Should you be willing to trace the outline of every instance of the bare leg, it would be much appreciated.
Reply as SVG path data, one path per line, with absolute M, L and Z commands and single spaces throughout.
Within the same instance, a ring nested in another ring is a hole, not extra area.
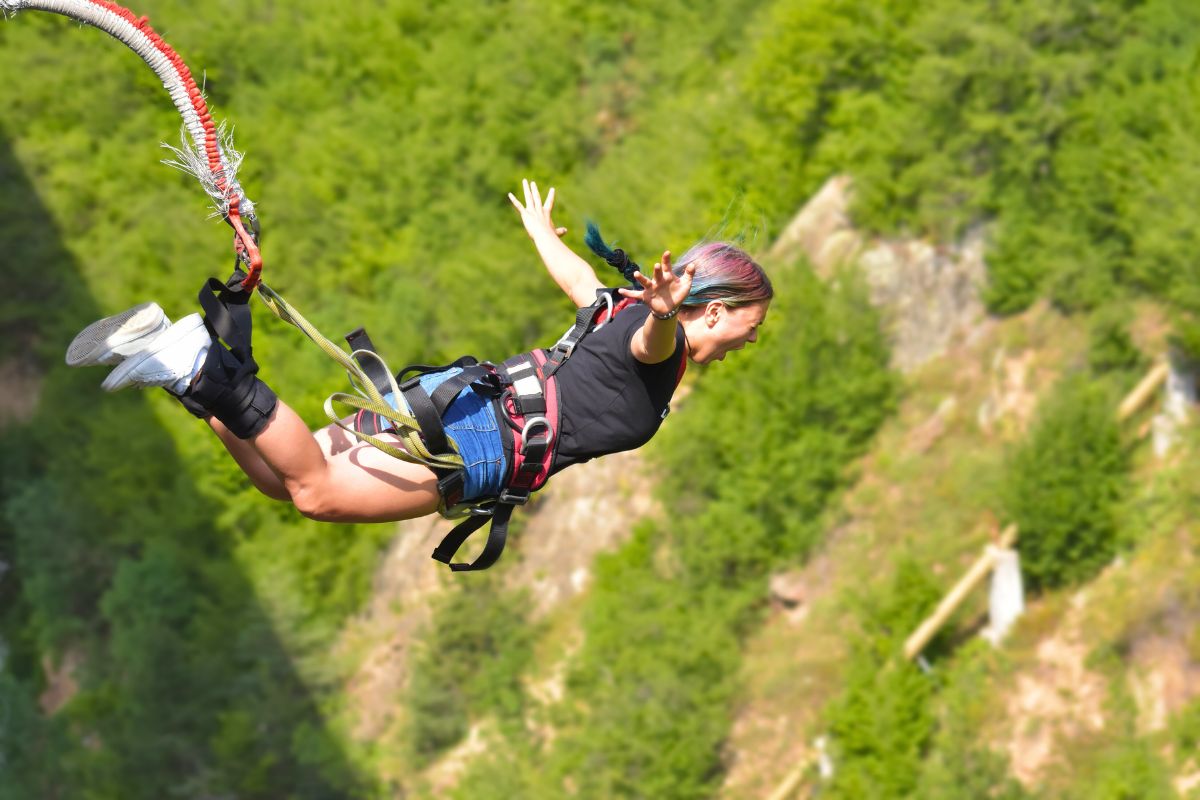
M 356 441 L 335 426 L 330 426 L 313 434 L 291 408 L 280 400 L 270 421 L 258 435 L 248 441 L 237 439 L 217 421 L 209 424 L 257 488 L 272 498 L 292 501 L 305 516 L 326 521 L 390 521 L 424 516 L 436 510 L 439 502 L 436 476 L 429 468 L 393 458 L 370 446 Z M 384 437 L 399 442 L 397 437 Z
M 251 443 L 235 436 L 219 421 L 214 417 L 209 417 L 207 421 L 210 427 L 242 470 L 250 479 L 255 488 L 268 497 L 277 500 L 291 502 L 292 499 L 279 475 L 266 463 Z

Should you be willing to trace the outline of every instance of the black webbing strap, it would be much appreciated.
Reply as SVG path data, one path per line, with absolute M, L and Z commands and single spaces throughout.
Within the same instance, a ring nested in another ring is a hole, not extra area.
M 548 352 L 548 362 L 544 368 L 544 378 L 550 378 L 572 354 L 579 343 L 591 330 L 600 311 L 607 308 L 611 311 L 615 306 L 614 296 L 618 296 L 618 290 L 607 288 L 596 289 L 596 301 L 590 306 L 582 307 L 577 310 L 574 326 Z
M 392 383 L 389 375 L 381 361 L 374 358 L 360 358 L 353 356 L 356 362 L 372 383 L 380 395 L 386 395 L 392 391 Z M 373 343 L 364 328 L 360 326 L 344 336 L 352 352 L 363 350 L 373 353 L 377 352 Z
M 251 341 L 252 319 L 248 303 L 252 293 L 240 286 L 246 276 L 244 272 L 236 269 L 224 285 L 217 278 L 209 278 L 199 292 L 198 299 L 204 314 L 204 324 L 212 336 L 225 342 L 231 352 L 241 364 L 237 375 L 257 373 L 258 366 L 253 358 Z
M 445 536 L 432 555 L 434 559 L 449 566 L 452 571 L 476 571 L 489 568 L 498 560 L 505 546 L 508 525 L 514 506 L 502 503 L 496 506 L 493 514 L 474 516 L 461 523 Z M 483 550 L 473 562 L 451 562 L 454 555 L 468 537 L 485 525 L 489 520 L 492 524 Z
M 598 309 L 599 301 L 593 305 L 579 308 L 576 314 L 575 323 L 571 330 L 558 341 L 549 354 L 548 374 L 553 374 L 558 368 L 573 352 L 578 343 L 586 334 L 591 327 Z
M 445 411 L 461 391 L 490 373 L 484 366 L 472 364 L 464 367 L 463 371 L 440 384 L 431 395 L 420 385 L 418 376 L 405 382 L 402 387 L 402 393 L 420 427 L 422 436 L 431 453 L 438 454 L 446 453 L 450 448 L 441 419 Z

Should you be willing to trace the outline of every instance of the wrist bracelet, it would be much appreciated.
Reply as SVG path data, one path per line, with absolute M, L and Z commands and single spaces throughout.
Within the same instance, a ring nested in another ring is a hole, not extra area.
M 655 319 L 663 321 L 673 319 L 678 313 L 680 309 L 679 305 L 665 315 L 661 315 L 655 312 L 651 308 L 651 314 Z

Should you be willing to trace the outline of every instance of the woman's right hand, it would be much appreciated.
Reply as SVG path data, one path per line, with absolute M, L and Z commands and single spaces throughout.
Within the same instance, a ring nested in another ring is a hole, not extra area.
M 520 215 L 526 231 L 535 242 L 541 237 L 546 236 L 560 237 L 566 234 L 566 227 L 555 227 L 551 216 L 555 195 L 555 189 L 551 187 L 543 203 L 536 184 L 523 178 L 522 185 L 525 200 L 523 205 L 511 192 L 508 197 Z

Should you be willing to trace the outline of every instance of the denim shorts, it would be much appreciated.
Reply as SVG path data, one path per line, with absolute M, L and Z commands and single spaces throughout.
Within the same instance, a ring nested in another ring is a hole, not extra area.
M 491 400 L 478 394 L 468 386 L 461 391 L 447 408 L 442 420 L 446 436 L 453 441 L 463 459 L 465 468 L 464 501 L 499 495 L 507 472 L 507 464 L 500 432 Z M 446 371 L 424 374 L 418 382 L 429 395 L 442 383 L 461 372 L 461 368 L 454 367 Z M 397 404 L 390 392 L 384 397 L 394 408 Z

